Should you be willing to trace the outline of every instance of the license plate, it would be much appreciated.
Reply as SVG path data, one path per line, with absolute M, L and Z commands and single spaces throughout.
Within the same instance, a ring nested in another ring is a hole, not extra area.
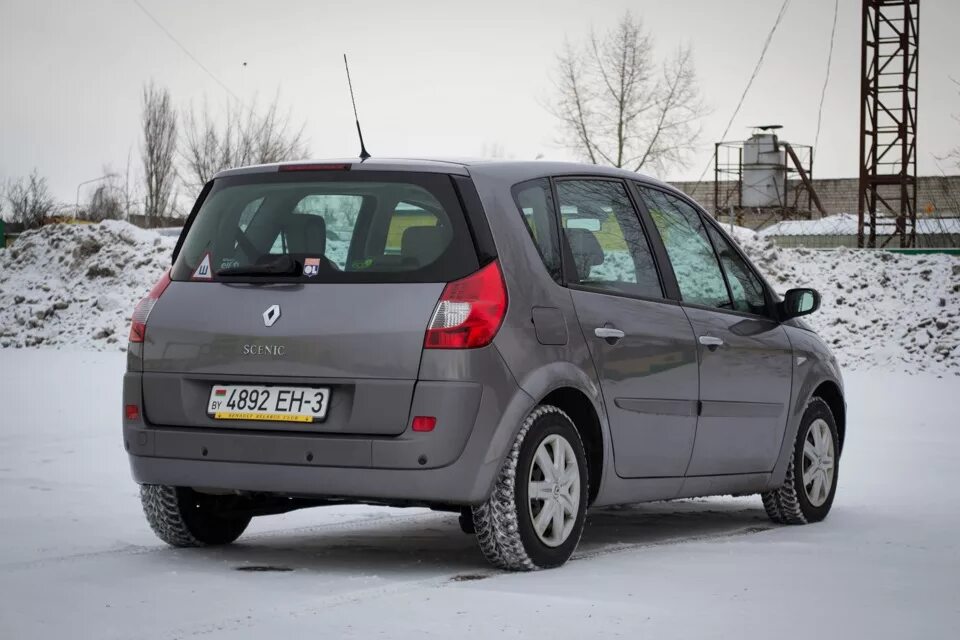
M 324 419 L 327 412 L 330 392 L 328 388 L 287 386 L 227 385 L 214 385 L 210 394 L 207 411 L 208 415 L 218 420 L 237 420 L 295 422 L 316 422 Z

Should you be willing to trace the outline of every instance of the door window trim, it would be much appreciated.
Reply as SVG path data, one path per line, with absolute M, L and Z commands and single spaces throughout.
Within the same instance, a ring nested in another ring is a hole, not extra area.
M 555 223 L 560 242 L 562 285 L 570 289 L 648 302 L 678 303 L 669 296 L 670 291 L 649 229 L 638 207 L 637 200 L 631 190 L 629 181 L 618 177 L 593 174 L 562 174 L 549 177 L 553 202 Z M 573 261 L 569 245 L 563 232 L 562 217 L 560 211 L 561 207 L 556 184 L 565 181 L 598 181 L 618 183 L 622 186 L 632 207 L 648 247 L 657 276 L 661 291 L 661 297 L 652 297 L 584 285 L 578 282 L 579 278 L 572 271 Z
M 560 231 L 557 227 L 556 204 L 556 192 L 549 177 L 541 177 L 527 180 L 513 184 L 510 189 L 511 196 L 514 206 L 518 211 L 523 225 L 540 259 L 541 264 L 551 281 L 561 286 L 567 286 L 565 266 L 566 257 Z M 518 199 L 519 192 L 529 185 L 546 181 L 547 193 L 550 199 L 550 206 L 547 214 L 551 221 L 549 232 L 557 247 L 559 262 L 559 282 L 555 279 L 548 266 L 541 244 L 534 236 L 533 230 L 526 220 Z
M 698 208 L 701 218 L 705 225 L 712 225 L 714 230 L 719 232 L 721 238 L 725 239 L 744 263 L 749 271 L 761 285 L 764 294 L 765 314 L 760 314 L 740 311 L 738 312 L 749 316 L 776 319 L 775 308 L 769 288 L 764 278 L 759 274 L 754 266 L 736 242 L 723 231 L 721 226 L 707 214 Z M 710 240 L 718 257 L 718 261 L 725 278 L 733 301 L 732 287 L 729 282 L 729 277 L 723 263 L 719 258 L 719 252 L 709 233 L 707 235 Z

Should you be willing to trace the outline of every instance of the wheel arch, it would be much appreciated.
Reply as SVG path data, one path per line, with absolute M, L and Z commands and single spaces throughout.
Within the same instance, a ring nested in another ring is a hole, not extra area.
M 585 393 L 579 389 L 568 385 L 551 390 L 537 403 L 556 406 L 569 416 L 578 432 L 583 443 L 588 466 L 588 504 L 592 504 L 598 495 L 602 479 L 605 456 L 603 432 L 600 419 L 596 408 Z
M 846 406 L 842 391 L 838 385 L 832 380 L 825 380 L 817 386 L 811 394 L 811 398 L 819 398 L 827 403 L 834 417 L 836 423 L 838 439 L 838 455 L 842 454 L 845 439 L 846 419 Z
M 606 468 L 612 462 L 612 449 L 606 412 L 601 391 L 593 372 L 568 360 L 554 360 L 525 372 L 517 381 L 522 392 L 533 401 L 527 413 L 540 404 L 553 404 L 569 415 L 581 435 L 588 459 L 589 485 L 588 502 L 592 503 L 602 492 Z M 522 423 L 522 418 L 514 426 L 509 442 L 512 443 Z M 504 449 L 501 459 L 507 454 Z

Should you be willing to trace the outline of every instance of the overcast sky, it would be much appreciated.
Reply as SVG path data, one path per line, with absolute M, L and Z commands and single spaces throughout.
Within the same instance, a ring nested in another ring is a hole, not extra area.
M 354 156 L 358 149 L 340 55 L 348 52 L 367 146 L 374 156 L 478 156 L 495 147 L 516 159 L 576 159 L 558 143 L 559 125 L 543 107 L 552 92 L 550 73 L 563 39 L 581 40 L 592 28 L 609 29 L 628 7 L 643 20 L 663 55 L 682 42 L 692 44 L 701 88 L 713 112 L 703 122 L 702 150 L 687 167 L 662 178 L 697 178 L 710 160 L 711 149 L 733 111 L 781 4 L 778 0 L 487 1 L 475 3 L 367 0 L 350 2 L 141 0 L 145 7 L 208 69 L 242 99 L 269 98 L 278 90 L 297 121 L 304 121 L 313 157 Z M 49 1 L 45 0 L 0 0 L 0 180 L 21 176 L 37 166 L 59 198 L 72 203 L 78 182 L 99 176 L 103 165 L 123 166 L 129 153 L 138 162 L 140 90 L 150 78 L 169 88 L 178 107 L 230 100 L 228 93 L 130 0 Z M 783 140 L 812 144 L 827 55 L 834 0 L 793 0 L 757 79 L 727 138 L 744 139 L 754 124 L 781 123 Z M 960 93 L 950 77 L 960 79 L 959 0 L 922 0 L 920 34 L 919 173 L 939 174 L 935 158 L 960 144 Z M 817 177 L 855 177 L 858 160 L 860 0 L 840 0 L 838 33 L 815 170 Z

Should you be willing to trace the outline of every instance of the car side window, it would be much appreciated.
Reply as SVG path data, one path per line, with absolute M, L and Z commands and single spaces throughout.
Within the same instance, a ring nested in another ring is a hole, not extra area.
M 662 191 L 638 185 L 638 189 L 661 236 L 677 280 L 683 301 L 704 306 L 729 309 L 733 308 L 722 272 L 716 254 L 697 211 L 685 202 Z
M 662 298 L 663 293 L 653 254 L 639 218 L 627 193 L 625 184 L 618 181 L 563 179 L 556 182 L 563 235 L 573 264 L 567 276 L 577 284 L 612 292 L 651 298 Z
M 528 181 L 515 185 L 512 190 L 515 202 L 545 266 L 553 279 L 558 283 L 562 283 L 561 256 L 552 195 L 549 180 L 545 178 Z
M 750 268 L 741 256 L 725 238 L 711 224 L 707 223 L 705 225 L 717 251 L 724 272 L 727 278 L 732 296 L 734 308 L 739 311 L 761 315 L 765 315 L 767 311 L 766 301 L 763 283 Z

